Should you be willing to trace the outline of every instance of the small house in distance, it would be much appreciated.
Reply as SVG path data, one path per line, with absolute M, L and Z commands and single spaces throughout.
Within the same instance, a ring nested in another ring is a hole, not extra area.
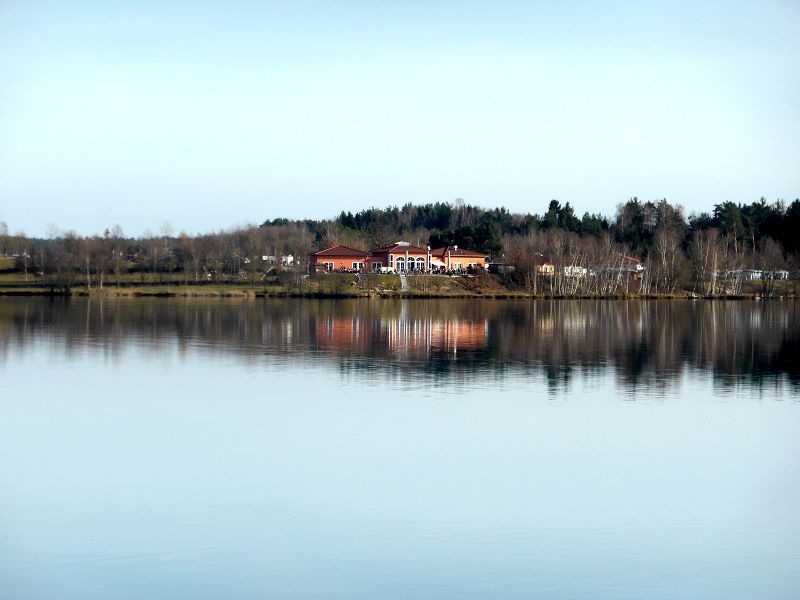
M 262 255 L 262 262 L 267 265 L 275 265 L 280 264 L 281 266 L 288 267 L 294 266 L 294 255 Z
M 310 255 L 309 262 L 309 270 L 311 273 L 320 272 L 329 272 L 341 270 L 351 270 L 360 271 L 364 269 L 369 255 L 368 253 L 342 245 L 338 245 L 317 252 Z

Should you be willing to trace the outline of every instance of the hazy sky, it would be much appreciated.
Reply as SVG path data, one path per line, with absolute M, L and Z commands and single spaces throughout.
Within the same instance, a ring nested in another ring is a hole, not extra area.
M 681 203 L 690 214 L 721 202 L 800 197 L 800 3 L 796 1 L 642 2 L 404 1 L 154 2 L 0 0 L 0 218 L 12 231 L 44 236 L 51 226 L 91 235 L 119 223 L 130 236 L 170 223 L 173 231 L 204 232 L 276 218 L 329 218 L 344 210 L 462 199 L 483 207 L 504 206 L 514 212 L 544 212 L 551 198 L 571 203 L 580 215 L 586 210 L 613 216 L 616 205 L 632 196 Z

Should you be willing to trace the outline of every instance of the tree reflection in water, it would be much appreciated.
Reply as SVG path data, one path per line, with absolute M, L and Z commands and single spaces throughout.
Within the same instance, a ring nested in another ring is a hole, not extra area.
M 643 386 L 667 386 L 689 368 L 710 371 L 717 385 L 725 389 L 741 385 L 760 387 L 785 380 L 794 388 L 800 387 L 800 348 L 796 302 L 703 301 L 473 300 L 125 299 L 8 298 L 0 300 L 0 361 L 12 352 L 25 352 L 26 346 L 42 335 L 69 350 L 95 346 L 112 356 L 132 342 L 153 352 L 170 343 L 184 349 L 199 348 L 208 353 L 235 353 L 255 360 L 267 357 L 337 361 L 344 371 L 361 371 L 374 376 L 449 378 L 480 371 L 498 377 L 509 372 L 543 374 L 554 388 L 565 386 L 581 373 L 587 376 L 613 368 L 622 387 L 633 391 Z

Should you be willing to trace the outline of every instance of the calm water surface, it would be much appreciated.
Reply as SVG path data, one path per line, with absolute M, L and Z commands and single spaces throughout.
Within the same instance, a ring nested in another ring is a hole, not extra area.
M 625 302 L 113 300 L 0 299 L 0 599 L 283 598 L 699 598 L 799 598 L 800 590 L 800 333 L 795 303 Z

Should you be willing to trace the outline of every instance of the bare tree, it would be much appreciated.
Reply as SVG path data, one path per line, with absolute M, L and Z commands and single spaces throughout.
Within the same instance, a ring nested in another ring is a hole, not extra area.
M 5 221 L 0 221 L 0 255 L 4 256 L 7 254 L 8 246 L 8 238 L 9 240 L 8 227 Z
M 163 246 L 163 254 L 165 255 L 169 253 L 169 248 L 168 239 L 172 236 L 173 230 L 171 225 L 168 221 L 164 221 L 159 229 L 159 233 L 162 240 Z
M 92 274 L 93 240 L 90 238 L 82 238 L 77 241 L 77 256 L 84 274 L 87 288 L 92 288 Z
M 662 290 L 670 293 L 674 292 L 677 281 L 677 271 L 678 265 L 682 258 L 681 242 L 682 238 L 678 232 L 672 229 L 659 227 L 656 231 L 653 240 L 654 244 L 655 264 L 658 280 L 662 284 Z
M 121 225 L 114 225 L 111 230 L 110 250 L 113 263 L 113 270 L 117 287 L 121 286 L 121 275 L 123 267 L 126 261 L 126 248 L 123 231 Z
M 785 265 L 785 261 L 782 248 L 780 244 L 770 237 L 765 237 L 758 243 L 755 260 L 761 272 L 761 281 L 762 293 L 765 298 L 769 298 L 774 293 L 777 276 L 778 271 L 782 270 Z
M 717 282 L 720 270 L 720 261 L 722 253 L 719 231 L 713 228 L 696 231 L 692 238 L 690 249 L 694 285 L 694 289 L 705 295 L 715 296 L 717 292 Z

